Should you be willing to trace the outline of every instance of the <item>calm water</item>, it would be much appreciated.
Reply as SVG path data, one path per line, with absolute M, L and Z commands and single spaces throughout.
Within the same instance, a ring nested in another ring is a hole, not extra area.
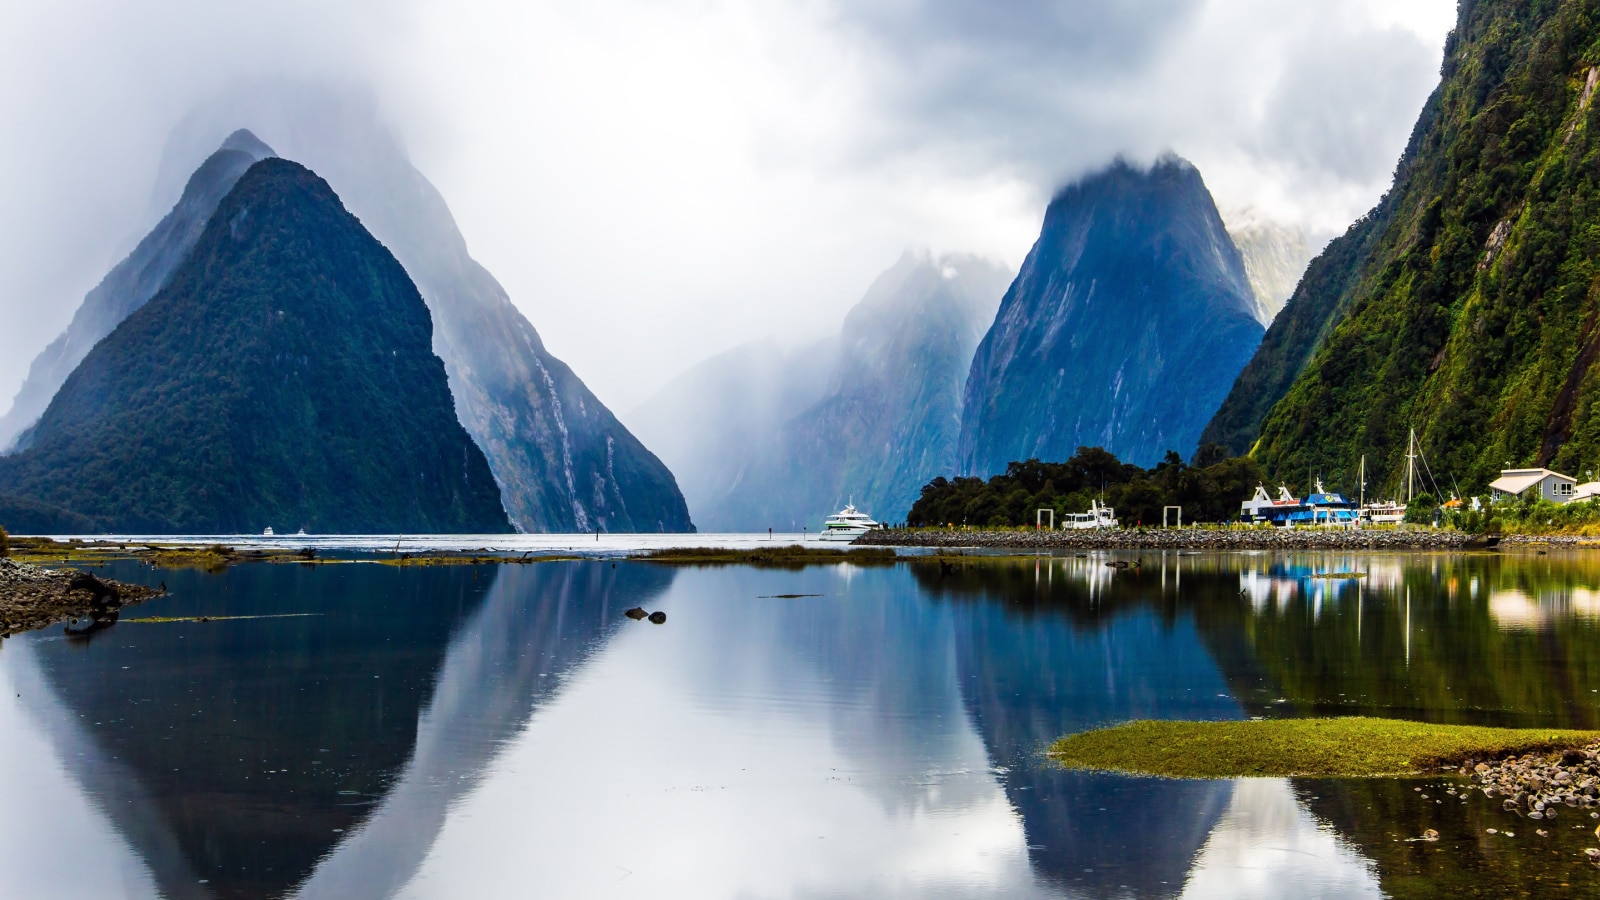
M 1446 794 L 1440 780 L 1179 782 L 1060 771 L 1042 757 L 1055 736 L 1139 716 L 1199 719 L 1366 713 L 1453 722 L 1600 727 L 1600 556 L 1144 555 L 1140 569 L 1110 570 L 1103 556 L 977 562 L 951 573 L 925 561 L 884 568 L 670 568 L 612 560 L 495 567 L 242 566 L 217 574 L 111 567 L 117 577 L 167 582 L 172 594 L 127 616 L 274 616 L 202 623 L 123 623 L 84 642 L 41 631 L 0 644 L 0 895 L 11 897 L 1157 897 L 1596 896 L 1600 872 L 1580 859 L 1597 823 L 1578 810 L 1541 824 Z M 621 616 L 634 605 L 668 613 L 660 627 Z M 1438 844 L 1409 841 L 1431 826 L 1444 834 Z M 1343 570 L 1367 573 L 1361 580 L 1309 577 Z

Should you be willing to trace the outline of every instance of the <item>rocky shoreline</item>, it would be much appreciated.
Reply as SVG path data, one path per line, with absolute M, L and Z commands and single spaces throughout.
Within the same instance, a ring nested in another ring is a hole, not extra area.
M 1502 805 L 1508 811 L 1514 811 L 1534 820 L 1555 819 L 1561 807 L 1590 809 L 1600 806 L 1600 743 L 1551 754 L 1532 754 L 1487 761 L 1468 760 L 1458 771 L 1471 779 L 1488 798 L 1503 798 Z
M 1536 823 L 1547 823 L 1565 814 L 1577 816 L 1586 811 L 1590 820 L 1600 817 L 1600 764 L 1600 743 L 1555 753 L 1531 754 L 1497 760 L 1478 761 L 1470 758 L 1458 769 L 1489 799 L 1501 799 L 1503 810 Z M 1600 867 L 1600 846 L 1584 850 L 1587 861 Z M 1536 827 L 1536 833 L 1542 836 L 1549 833 Z M 1600 826 L 1594 833 L 1600 840 Z M 1454 788 L 1446 792 L 1454 796 Z
M 71 569 L 47 569 L 0 557 L 0 637 L 46 627 L 57 622 L 81 620 L 86 631 L 105 619 L 114 619 L 116 611 L 124 606 L 145 601 L 163 593 L 160 589 L 105 580 Z
M 1420 527 L 1406 530 L 1348 530 L 1260 528 L 1256 529 L 1187 528 L 1157 529 L 1115 529 L 1067 531 L 1015 531 L 887 529 L 867 533 L 852 543 L 858 546 L 910 547 L 943 549 L 1078 550 L 1162 549 L 1173 550 L 1471 550 L 1509 544 L 1543 544 L 1563 546 L 1596 546 L 1596 539 L 1565 536 L 1510 536 L 1491 538 L 1459 532 Z

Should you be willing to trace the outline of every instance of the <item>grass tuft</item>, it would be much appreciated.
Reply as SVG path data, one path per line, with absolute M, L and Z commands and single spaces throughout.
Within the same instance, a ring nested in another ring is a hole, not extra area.
M 1361 717 L 1210 722 L 1168 721 L 1138 721 L 1062 737 L 1051 746 L 1050 757 L 1070 768 L 1106 770 L 1176 778 L 1227 778 L 1261 776 L 1368 777 L 1415 774 L 1475 756 L 1482 758 L 1565 749 L 1600 740 L 1600 732 L 1550 729 L 1512 729 L 1439 724 Z

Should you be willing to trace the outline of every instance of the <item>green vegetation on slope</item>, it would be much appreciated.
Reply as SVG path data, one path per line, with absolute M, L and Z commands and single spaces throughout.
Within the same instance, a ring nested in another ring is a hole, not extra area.
M 1576 2 L 1465 2 L 1446 49 L 1442 83 L 1418 125 L 1413 157 L 1402 165 L 1371 251 L 1363 255 L 1347 311 L 1264 422 L 1256 455 L 1269 471 L 1299 474 L 1311 469 L 1338 483 L 1352 483 L 1363 455 L 1381 488 L 1393 488 L 1400 476 L 1409 429 L 1414 427 L 1440 481 L 1452 476 L 1466 493 L 1477 493 L 1505 465 L 1546 464 L 1580 475 L 1600 462 L 1600 417 L 1594 402 L 1600 333 L 1600 122 L 1593 98 L 1600 73 L 1600 1 Z
M 1138 721 L 1063 737 L 1051 746 L 1050 755 L 1060 764 L 1074 768 L 1099 769 L 1180 778 L 1286 777 L 1291 776 L 1363 777 L 1417 773 L 1470 755 L 1497 756 L 1580 746 L 1600 739 L 1600 732 L 1547 729 L 1513 729 L 1433 724 L 1389 719 L 1351 718 L 1200 722 L 1170 721 Z
M 1038 509 L 1054 509 L 1059 523 L 1067 513 L 1084 512 L 1096 498 L 1115 509 L 1122 525 L 1160 524 L 1165 505 L 1182 505 L 1185 521 L 1224 521 L 1238 517 L 1240 505 L 1264 479 L 1260 466 L 1249 458 L 1227 458 L 1218 446 L 1202 447 L 1193 465 L 1185 464 L 1173 451 L 1152 470 L 1122 462 L 1103 448 L 1082 447 L 1065 463 L 1045 463 L 1036 459 L 1008 464 L 1005 473 L 986 480 L 961 476 L 951 480 L 941 476 L 928 483 L 906 517 L 908 526 L 960 524 L 983 526 L 1033 526 Z

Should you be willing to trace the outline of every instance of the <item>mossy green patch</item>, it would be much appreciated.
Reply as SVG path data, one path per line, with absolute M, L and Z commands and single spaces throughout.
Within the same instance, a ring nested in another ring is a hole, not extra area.
M 1051 745 L 1050 756 L 1063 766 L 1180 778 L 1226 778 L 1260 776 L 1367 777 L 1415 774 L 1472 756 L 1491 757 L 1574 747 L 1600 740 L 1600 732 L 1550 729 L 1513 729 L 1427 723 L 1362 717 L 1206 722 L 1172 721 L 1138 721 L 1063 737 Z

